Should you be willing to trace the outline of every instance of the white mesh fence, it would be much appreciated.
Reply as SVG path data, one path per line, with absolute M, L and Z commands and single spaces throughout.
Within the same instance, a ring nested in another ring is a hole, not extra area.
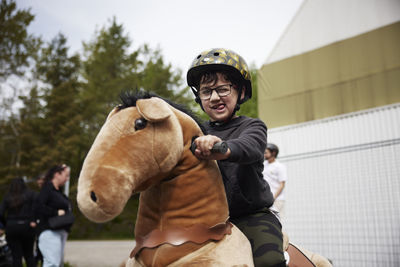
M 279 160 L 287 166 L 288 178 L 286 189 L 286 216 L 284 227 L 292 242 L 325 256 L 333 261 L 334 266 L 348 267 L 359 266 L 400 266 L 400 104 L 388 106 L 312 122 L 273 129 L 269 131 L 268 141 L 277 144 L 280 148 Z

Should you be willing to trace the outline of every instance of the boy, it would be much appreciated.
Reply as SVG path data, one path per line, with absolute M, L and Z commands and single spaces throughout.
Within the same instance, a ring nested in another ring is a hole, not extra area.
M 286 166 L 280 162 L 276 159 L 279 153 L 279 147 L 272 143 L 268 143 L 264 154 L 264 158 L 265 158 L 263 175 L 265 180 L 267 181 L 271 189 L 273 196 L 275 200 L 273 206 L 279 211 L 279 215 L 282 223 L 285 218 L 285 184 L 287 180 L 287 175 Z
M 272 194 L 267 182 L 263 178 L 262 174 L 263 168 L 263 156 L 266 145 L 267 135 L 267 128 L 261 120 L 235 115 L 241 104 L 251 98 L 252 91 L 250 74 L 246 63 L 242 57 L 231 50 L 221 49 L 212 49 L 203 52 L 195 58 L 187 74 L 187 81 L 196 97 L 196 101 L 211 119 L 205 126 L 209 134 L 195 139 L 196 146 L 195 157 L 206 160 L 217 160 L 224 182 L 228 202 L 231 221 L 246 235 L 252 245 L 253 255 L 255 266 L 286 266 L 283 254 L 281 224 L 274 214 L 269 209 L 274 201 Z M 228 145 L 228 151 L 224 154 L 210 152 L 214 144 L 225 140 Z

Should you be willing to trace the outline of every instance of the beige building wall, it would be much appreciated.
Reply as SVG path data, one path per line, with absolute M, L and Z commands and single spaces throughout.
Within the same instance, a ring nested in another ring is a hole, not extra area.
M 365 109 L 400 102 L 400 21 L 387 26 L 304 53 L 262 66 L 258 73 L 258 108 L 260 118 L 271 128 L 314 120 Z

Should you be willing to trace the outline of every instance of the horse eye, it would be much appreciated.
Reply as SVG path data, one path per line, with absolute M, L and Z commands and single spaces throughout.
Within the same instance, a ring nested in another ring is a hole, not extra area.
M 144 118 L 140 118 L 136 120 L 135 123 L 135 128 L 136 132 L 138 130 L 144 129 L 146 127 L 147 123 L 147 122 Z

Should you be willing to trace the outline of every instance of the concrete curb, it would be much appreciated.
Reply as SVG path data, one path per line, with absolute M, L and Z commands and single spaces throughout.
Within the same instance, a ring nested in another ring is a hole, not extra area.
M 70 264 L 75 267 L 114 267 L 119 266 L 128 258 L 131 251 L 135 245 L 135 241 L 124 241 L 115 240 L 111 241 L 67 241 L 65 249 L 65 256 L 64 261 Z

